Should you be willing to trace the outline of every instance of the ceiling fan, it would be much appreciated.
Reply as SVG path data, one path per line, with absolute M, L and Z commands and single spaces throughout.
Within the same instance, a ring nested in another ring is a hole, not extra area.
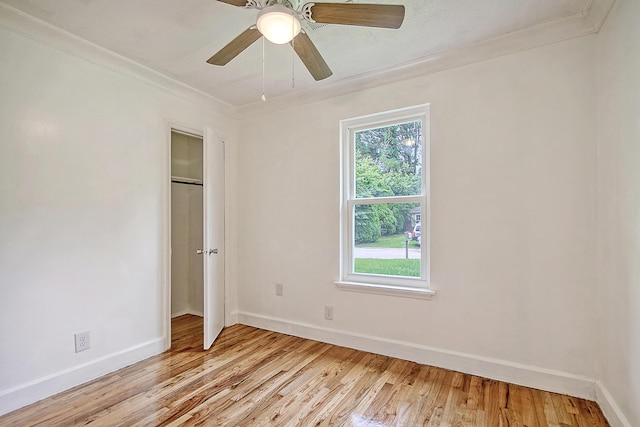
M 396 29 L 400 27 L 404 19 L 405 9 L 403 5 L 363 4 L 345 3 L 307 3 L 296 9 L 291 2 L 297 0 L 217 0 L 223 3 L 248 9 L 259 10 L 256 24 L 248 28 L 209 59 L 208 63 L 221 66 L 226 64 L 264 35 L 270 41 L 277 44 L 290 43 L 301 60 L 316 81 L 324 79 L 332 75 L 331 70 L 301 25 L 302 21 L 321 24 L 336 24 Z

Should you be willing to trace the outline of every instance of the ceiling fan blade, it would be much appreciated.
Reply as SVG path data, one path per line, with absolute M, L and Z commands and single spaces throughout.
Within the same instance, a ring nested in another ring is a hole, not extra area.
M 262 36 L 260 32 L 256 28 L 250 27 L 215 54 L 207 61 L 209 64 L 222 66 L 226 64 L 247 48 Z
M 333 74 L 332 72 L 307 34 L 301 31 L 291 43 L 295 51 L 316 81 L 322 80 L 329 77 Z
M 243 7 L 247 5 L 247 0 L 217 0 L 220 2 L 236 6 L 241 7 Z
M 396 29 L 400 27 L 404 19 L 405 13 L 405 7 L 400 5 L 364 4 L 341 3 L 315 3 L 311 8 L 311 18 L 318 23 L 329 24 L 336 24 L 388 28 Z

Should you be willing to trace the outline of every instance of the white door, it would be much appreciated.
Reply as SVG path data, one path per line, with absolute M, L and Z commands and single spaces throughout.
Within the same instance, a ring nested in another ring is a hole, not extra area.
M 205 131 L 203 146 L 203 203 L 204 209 L 203 226 L 204 234 L 203 238 L 204 294 L 204 350 L 209 349 L 221 331 L 224 326 L 224 246 L 225 239 L 224 232 L 224 142 L 208 127 Z

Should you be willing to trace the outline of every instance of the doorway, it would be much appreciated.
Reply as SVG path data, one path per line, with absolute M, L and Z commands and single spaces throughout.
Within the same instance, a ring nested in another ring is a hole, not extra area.
M 203 141 L 201 137 L 171 130 L 171 318 L 187 315 L 204 316 L 204 308 L 203 295 L 204 291 L 203 258 L 197 251 L 202 250 L 203 234 Z
M 182 315 L 201 316 L 203 326 L 203 349 L 209 349 L 224 326 L 225 295 L 224 271 L 225 243 L 224 222 L 225 198 L 224 141 L 207 126 L 204 130 L 204 136 L 190 131 L 179 130 L 172 127 L 170 131 L 170 166 L 171 184 L 167 192 L 168 203 L 167 214 L 170 219 L 166 236 L 167 284 L 165 288 L 165 348 L 171 348 L 171 319 Z

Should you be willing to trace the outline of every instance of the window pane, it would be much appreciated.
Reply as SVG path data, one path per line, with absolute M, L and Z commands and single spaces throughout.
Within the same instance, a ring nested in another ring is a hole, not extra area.
M 358 273 L 395 276 L 421 277 L 421 264 L 421 223 L 416 221 L 416 216 L 420 215 L 421 209 L 419 203 L 391 203 L 389 204 L 375 204 L 355 205 L 354 210 L 353 272 Z
M 407 123 L 396 124 L 384 127 L 355 132 L 355 180 L 356 198 L 420 195 L 422 191 L 421 185 L 422 169 L 422 125 L 420 120 Z

